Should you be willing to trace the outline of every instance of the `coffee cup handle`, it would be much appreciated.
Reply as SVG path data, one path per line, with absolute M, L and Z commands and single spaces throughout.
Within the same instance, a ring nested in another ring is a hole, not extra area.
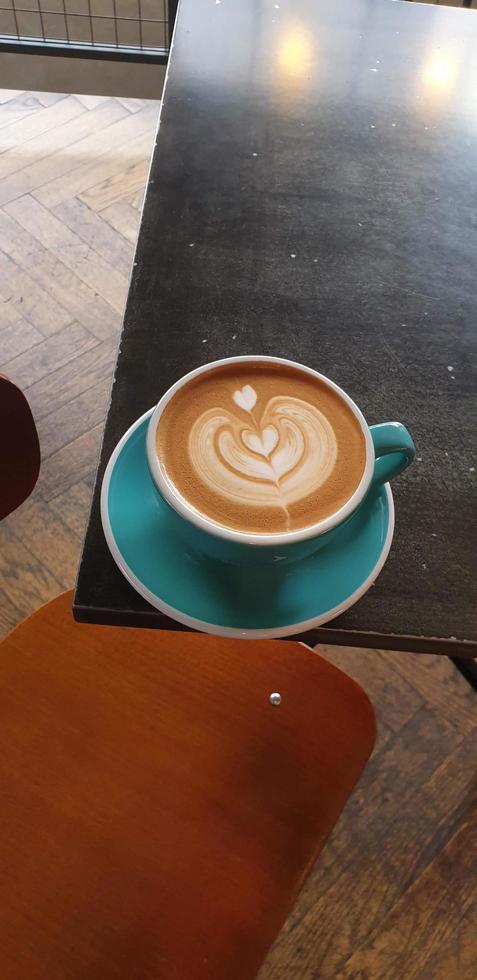
M 376 455 L 372 484 L 382 484 L 392 479 L 408 467 L 415 457 L 416 451 L 412 438 L 404 425 L 397 422 L 388 422 L 369 426 Z

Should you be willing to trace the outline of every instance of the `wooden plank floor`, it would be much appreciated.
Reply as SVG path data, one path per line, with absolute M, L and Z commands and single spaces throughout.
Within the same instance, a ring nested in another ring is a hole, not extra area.
M 33 496 L 0 526 L 0 634 L 42 603 L 74 583 L 106 409 L 148 165 L 157 122 L 158 104 L 116 99 L 2 91 L 0 95 L 0 368 L 26 391 L 37 422 L 43 454 L 42 473 Z M 372 760 L 260 975 L 260 980 L 473 980 L 477 977 L 477 697 L 445 658 L 329 647 L 320 651 L 358 680 L 369 693 L 379 717 L 379 740 Z
M 32 498 L 0 528 L 0 630 L 6 630 L 39 604 L 74 583 L 75 575 L 107 404 L 150 156 L 158 119 L 159 103 L 126 99 L 20 92 L 0 91 L 0 368 L 26 392 L 37 423 L 42 451 L 42 473 Z

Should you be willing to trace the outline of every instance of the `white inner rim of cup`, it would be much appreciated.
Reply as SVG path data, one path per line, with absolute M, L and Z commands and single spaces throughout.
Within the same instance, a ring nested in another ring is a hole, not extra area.
M 222 539 L 257 546 L 274 546 L 292 543 L 318 536 L 333 528 L 343 521 L 356 509 L 368 490 L 374 467 L 374 447 L 368 426 L 360 410 L 346 392 L 325 376 L 310 368 L 287 359 L 262 355 L 243 355 L 214 361 L 193 370 L 181 378 L 163 395 L 153 412 L 148 427 L 146 444 L 148 463 L 151 475 L 159 491 L 168 503 L 184 518 L 204 531 Z M 351 410 L 359 423 L 365 439 L 366 459 L 363 474 L 357 488 L 345 504 L 327 518 L 301 529 L 279 533 L 257 533 L 240 531 L 220 526 L 188 505 L 165 474 L 159 462 L 156 450 L 156 432 L 159 420 L 166 406 L 178 390 L 199 375 L 224 366 L 252 362 L 282 364 L 318 379 L 338 394 Z

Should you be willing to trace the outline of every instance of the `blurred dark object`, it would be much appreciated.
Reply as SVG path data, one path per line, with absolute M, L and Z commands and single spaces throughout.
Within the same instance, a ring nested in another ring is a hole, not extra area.
M 0 375 L 0 519 L 4 518 L 23 503 L 31 493 L 37 481 L 40 468 L 40 447 L 35 423 L 27 399 L 19 388 L 7 378 Z
M 409 2 L 413 2 L 426 3 L 440 6 L 444 6 L 461 7 L 471 9 L 471 8 L 476 9 L 477 7 L 477 0 L 409 0 Z

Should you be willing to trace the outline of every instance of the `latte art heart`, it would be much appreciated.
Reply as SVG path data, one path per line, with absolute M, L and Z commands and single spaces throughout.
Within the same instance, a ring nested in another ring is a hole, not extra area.
M 264 456 L 270 455 L 273 451 L 278 441 L 279 437 L 277 429 L 273 426 L 266 426 L 264 430 L 258 434 L 250 430 L 244 430 L 242 433 L 242 440 L 250 450 Z
M 314 405 L 294 396 L 278 395 L 270 398 L 260 418 L 255 416 L 257 396 L 252 386 L 247 384 L 231 395 L 240 412 L 233 412 L 226 408 L 212 408 L 202 413 L 191 428 L 188 441 L 188 451 L 191 464 L 197 475 L 209 489 L 230 501 L 244 505 L 275 507 L 285 511 L 288 524 L 288 509 L 291 504 L 307 497 L 319 488 L 331 474 L 337 458 L 337 444 L 333 429 L 325 415 Z
M 257 399 L 257 395 L 254 389 L 249 385 L 244 385 L 242 389 L 234 391 L 233 398 L 234 402 L 241 408 L 247 411 L 251 411 L 255 406 Z

